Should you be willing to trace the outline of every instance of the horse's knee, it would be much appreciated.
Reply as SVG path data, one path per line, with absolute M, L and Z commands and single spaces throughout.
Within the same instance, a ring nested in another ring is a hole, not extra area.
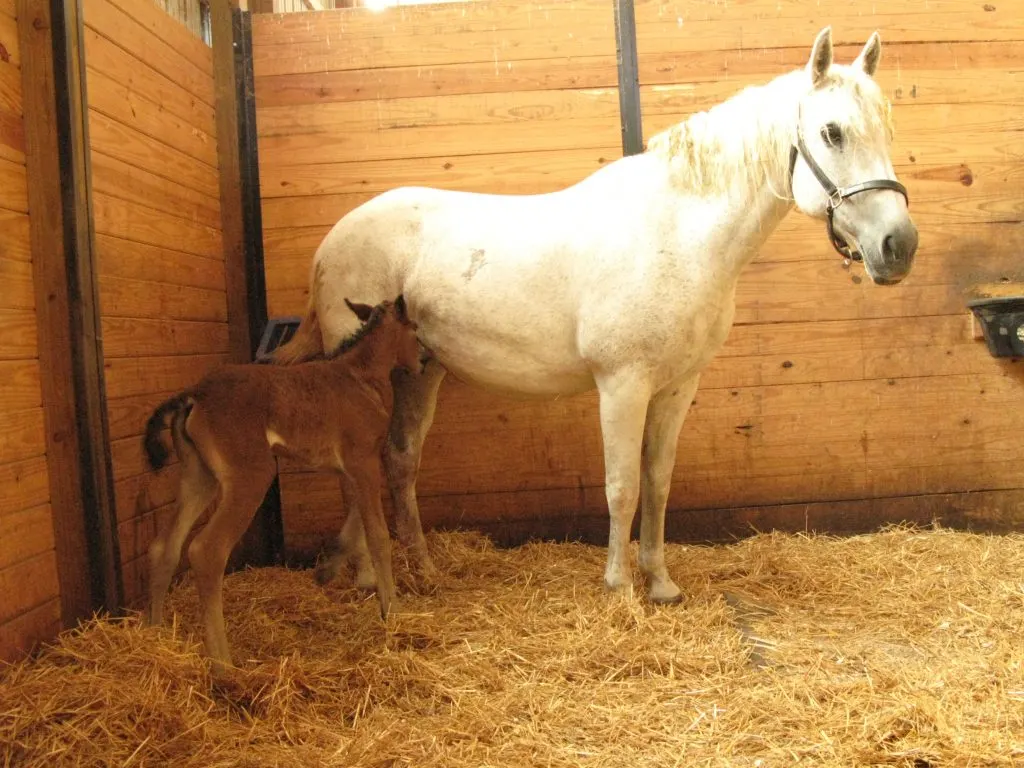
M 632 516 L 635 512 L 639 497 L 639 483 L 637 479 L 631 478 L 617 478 L 606 481 L 606 497 L 610 513 L 614 516 Z

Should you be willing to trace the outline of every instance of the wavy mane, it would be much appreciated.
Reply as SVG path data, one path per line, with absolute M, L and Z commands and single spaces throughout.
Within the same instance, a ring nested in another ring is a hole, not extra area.
M 807 73 L 802 69 L 778 77 L 764 85 L 746 87 L 729 99 L 705 111 L 697 113 L 649 139 L 647 151 L 664 157 L 671 163 L 675 184 L 695 192 L 726 191 L 740 182 L 756 189 L 767 183 L 779 194 L 778 182 L 787 177 L 790 148 L 794 140 L 799 98 L 811 89 Z M 826 90 L 846 89 L 852 92 L 857 111 L 842 115 L 844 129 L 852 140 L 876 134 L 881 127 L 890 141 L 892 134 L 891 106 L 876 83 L 862 71 L 846 65 L 833 65 L 827 81 L 819 87 Z

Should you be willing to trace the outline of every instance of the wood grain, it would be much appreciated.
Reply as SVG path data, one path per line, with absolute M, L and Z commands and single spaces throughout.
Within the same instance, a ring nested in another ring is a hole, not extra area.
M 110 0 L 110 4 L 116 7 L 169 46 L 177 55 L 184 58 L 205 75 L 212 79 L 213 74 L 212 50 L 180 23 L 154 3 L 137 3 L 132 0 Z
M 212 74 L 212 63 L 207 57 L 205 72 L 182 55 L 181 48 L 169 44 L 150 27 L 139 23 L 128 13 L 107 0 L 84 0 L 85 20 L 86 25 L 111 41 L 142 63 L 184 88 L 188 93 L 208 105 L 214 105 Z M 176 22 L 165 14 L 164 26 L 170 28 Z M 187 43 L 183 43 L 186 51 L 192 48 Z
M 0 497 L 0 515 L 5 515 L 46 504 L 49 500 L 49 483 L 46 458 L 42 456 L 15 462 L 0 464 L 0 485 L 5 491 Z
M 86 27 L 84 37 L 88 67 L 127 87 L 131 92 L 140 94 L 191 126 L 211 136 L 215 135 L 213 107 L 193 96 L 176 82 L 146 66 L 141 66 L 135 57 L 91 28 Z
M 59 599 L 54 598 L 32 609 L 5 623 L 0 625 L 0 657 L 13 661 L 20 659 L 34 650 L 40 643 L 52 640 L 61 628 L 60 612 L 61 608 Z
M 30 310 L 14 310 L 0 308 L 0 325 L 4 330 L 4 339 L 5 343 L 0 349 L 0 359 L 14 360 L 34 358 L 37 354 L 37 340 L 38 336 L 34 312 Z
M 146 94 L 112 79 L 102 72 L 89 68 L 88 75 L 90 109 L 95 111 L 212 167 L 217 165 L 215 137 L 195 127 L 187 120 L 169 112 L 161 102 L 147 98 Z
M 10 463 L 44 455 L 46 451 L 45 430 L 41 406 L 25 409 L 16 409 L 6 406 L 0 412 L 0 463 Z
M 14 15 L 0 14 L 0 45 L 2 45 L 6 53 L 4 63 L 10 65 L 12 69 L 20 67 L 21 61 L 21 47 L 18 30 L 18 26 Z
M 0 361 L 0 403 L 3 403 L 4 410 L 19 410 L 39 407 L 42 403 L 40 391 L 40 374 L 38 361 L 34 359 L 28 360 Z
M 11 260 L 25 262 L 31 261 L 31 254 L 29 230 L 29 219 L 26 214 L 0 209 L 0 260 Z
M 5 623 L 21 614 L 50 600 L 59 592 L 55 552 L 50 550 L 23 561 L 9 568 L 0 570 L 0 588 L 5 596 L 4 602 L 0 602 L 0 623 Z
M 197 222 L 171 216 L 133 201 L 112 197 L 98 190 L 94 195 L 94 213 L 96 232 L 160 247 L 170 242 L 185 252 L 213 259 L 223 258 L 223 244 L 220 230 Z
M 215 292 L 224 292 L 224 265 L 222 260 L 206 258 L 167 247 L 155 246 L 101 234 L 96 237 L 101 274 L 106 277 L 162 283 L 206 289 Z
M 110 358 L 150 356 L 166 356 L 192 354 L 224 354 L 228 352 L 227 327 L 226 323 L 199 322 L 164 319 L 152 319 L 105 317 L 102 322 L 105 355 Z
M 5 287 L 0 296 L 0 307 L 5 309 L 28 310 L 33 310 L 35 306 L 32 266 L 30 262 L 9 260 L 4 258 L 0 258 L 0 282 Z
M 48 504 L 37 507 L 18 511 L 0 518 L 0 529 L 4 533 L 0 538 L 0 571 L 8 569 L 23 561 L 54 549 L 54 535 L 51 516 L 52 512 Z
M 226 318 L 226 306 L 223 292 L 192 287 L 111 277 L 100 277 L 100 290 L 104 316 L 113 317 L 169 319 L 224 322 Z
M 28 208 L 26 172 L 24 164 L 0 157 L 0 207 L 14 212 L 27 213 Z
M 91 111 L 89 115 L 90 140 L 92 147 L 128 165 L 143 168 L 154 174 L 211 197 L 216 197 L 217 177 L 216 169 L 176 149 L 120 123 L 99 112 Z
M 24 153 L 25 147 L 23 125 L 23 121 L 21 116 L 0 108 L 0 159 L 20 165 L 24 165 L 25 159 Z
M 175 394 L 177 392 L 169 389 L 161 391 L 154 390 L 140 395 L 118 398 L 109 398 L 108 406 L 111 441 L 142 435 L 147 420 L 158 405 Z
M 138 204 L 158 211 L 174 219 L 180 218 L 192 223 L 215 229 L 220 229 L 220 206 L 218 200 L 138 167 L 129 165 L 99 151 L 92 152 L 92 177 L 94 190 L 107 196 Z
M 165 390 L 177 391 L 192 385 L 207 371 L 224 363 L 226 359 L 224 354 L 188 354 L 159 357 L 142 357 L 108 358 L 105 367 L 108 396 L 112 399 Z

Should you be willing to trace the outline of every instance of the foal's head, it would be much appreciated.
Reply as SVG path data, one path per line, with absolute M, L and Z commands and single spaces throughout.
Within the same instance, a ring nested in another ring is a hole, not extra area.
M 356 342 L 364 336 L 372 336 L 367 341 L 374 344 L 381 353 L 393 352 L 395 356 L 395 366 L 413 373 L 419 373 L 422 367 L 422 354 L 417 335 L 417 324 L 409 318 L 404 297 L 400 295 L 394 302 L 386 301 L 375 306 L 354 303 L 345 298 L 345 303 L 364 324 L 363 328 L 351 338 Z
M 889 152 L 891 138 L 890 105 L 873 77 L 878 67 L 882 44 L 876 31 L 851 65 L 834 64 L 831 31 L 827 28 L 818 35 L 806 68 L 807 89 L 800 99 L 797 132 L 803 143 L 792 170 L 792 192 L 798 209 L 816 218 L 830 219 L 840 245 L 860 254 L 870 277 L 878 284 L 898 283 L 910 272 L 918 242 L 918 232 L 910 217 L 906 197 L 892 182 L 896 179 Z M 822 180 L 815 176 L 814 165 L 840 190 L 829 195 Z M 860 189 L 856 185 L 873 181 Z

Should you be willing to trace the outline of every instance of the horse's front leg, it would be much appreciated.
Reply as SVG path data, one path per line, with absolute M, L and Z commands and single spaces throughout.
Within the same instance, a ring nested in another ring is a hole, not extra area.
M 682 600 L 680 589 L 670 578 L 665 564 L 664 549 L 664 533 L 665 513 L 677 451 L 678 436 L 698 386 L 699 375 L 670 384 L 652 398 L 647 413 L 642 455 L 641 522 L 639 556 L 639 566 L 646 579 L 649 598 L 655 603 L 676 603 Z
M 632 521 L 636 510 L 639 495 L 641 448 L 650 395 L 649 383 L 643 377 L 627 374 L 599 378 L 600 414 L 604 452 L 606 496 L 609 508 L 610 522 L 605 584 L 609 590 L 619 590 L 629 587 L 632 582 L 629 559 L 629 545 Z

